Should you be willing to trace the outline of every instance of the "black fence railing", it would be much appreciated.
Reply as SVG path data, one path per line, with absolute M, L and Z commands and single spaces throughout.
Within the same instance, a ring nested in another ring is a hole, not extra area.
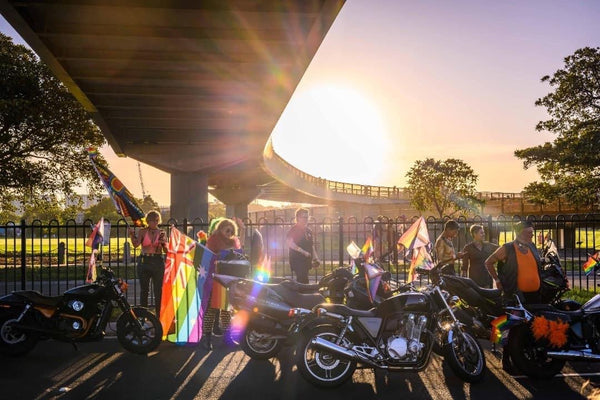
M 59 295 L 66 289 L 83 284 L 87 273 L 90 251 L 84 244 L 91 231 L 92 220 L 81 223 L 69 221 L 60 225 L 56 220 L 45 223 L 38 221 L 28 224 L 23 222 L 0 224 L 0 296 L 15 290 L 37 290 L 46 295 Z M 314 232 L 317 242 L 317 250 L 322 261 L 322 265 L 310 272 L 313 281 L 335 268 L 349 263 L 346 247 L 352 240 L 361 247 L 368 236 L 376 237 L 375 254 L 384 268 L 390 271 L 396 280 L 404 281 L 410 263 L 396 246 L 397 240 L 415 219 L 395 218 L 367 218 L 360 220 L 351 217 L 338 219 L 310 220 L 309 225 Z M 584 275 L 581 266 L 596 249 L 600 249 L 600 215 L 585 215 L 526 217 L 535 223 L 538 246 L 542 246 L 540 239 L 548 235 L 556 242 L 563 264 L 572 286 L 596 292 L 598 278 L 596 274 Z M 286 244 L 286 234 L 294 222 L 276 218 L 271 220 L 264 218 L 255 221 L 245 221 L 246 228 L 242 231 L 244 250 L 248 255 L 252 253 L 252 231 L 257 230 L 262 234 L 265 253 L 270 257 L 273 275 L 294 277 L 289 268 Z M 131 300 L 136 303 L 139 296 L 135 269 L 140 249 L 134 249 L 128 237 L 125 221 L 121 220 L 111 225 L 109 245 L 103 247 L 102 261 L 122 277 L 129 280 Z M 454 244 L 459 251 L 470 241 L 469 228 L 472 224 L 483 224 L 490 241 L 502 244 L 513 239 L 512 224 L 525 217 L 500 217 L 488 217 L 458 218 L 460 232 Z M 172 225 L 195 238 L 198 231 L 207 229 L 207 223 L 198 219 L 191 222 L 169 221 L 161 227 L 169 230 Z M 427 222 L 431 242 L 441 233 L 445 220 L 429 218 Z

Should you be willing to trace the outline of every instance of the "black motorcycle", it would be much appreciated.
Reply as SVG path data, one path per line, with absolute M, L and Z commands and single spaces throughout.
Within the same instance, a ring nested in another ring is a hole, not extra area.
M 600 361 L 600 295 L 596 295 L 577 310 L 571 311 L 560 310 L 550 305 L 529 305 L 523 306 L 517 297 L 515 306 L 505 308 L 507 320 L 511 322 L 509 329 L 501 334 L 508 335 L 507 350 L 515 367 L 525 374 L 533 378 L 547 379 L 552 377 L 562 369 L 566 361 Z
M 470 332 L 482 339 L 490 339 L 491 329 L 490 323 L 496 318 L 504 313 L 504 307 L 507 302 L 513 302 L 512 298 L 508 299 L 504 298 L 500 290 L 483 288 L 479 286 L 471 278 L 444 275 L 445 288 L 451 295 L 458 296 L 452 303 L 455 307 L 455 313 L 458 319 L 466 325 Z M 546 240 L 541 252 L 540 285 L 541 303 L 550 304 L 558 309 L 567 311 L 579 309 L 582 305 L 573 300 L 561 298 L 569 289 L 569 284 L 566 276 L 562 268 L 556 247 L 552 240 Z
M 364 311 L 350 308 L 340 304 L 322 304 L 312 308 L 312 318 L 303 317 L 296 355 L 298 368 L 304 378 L 316 385 L 326 387 L 338 386 L 351 377 L 358 364 L 366 367 L 391 371 L 420 371 L 427 367 L 435 341 L 444 338 L 444 355 L 452 370 L 462 379 L 469 382 L 477 382 L 482 379 L 486 368 L 483 350 L 475 338 L 463 329 L 448 303 L 448 294 L 441 290 L 442 279 L 419 291 L 405 291 L 384 300 L 374 308 Z M 427 270 L 418 272 L 426 274 Z
M 122 312 L 116 323 L 117 339 L 125 349 L 134 353 L 145 354 L 157 348 L 162 340 L 162 327 L 157 317 L 145 308 L 130 306 L 125 295 L 127 282 L 115 277 L 110 268 L 98 267 L 100 277 L 93 283 L 80 286 L 68 290 L 61 296 L 50 297 L 42 295 L 36 291 L 17 291 L 0 298 L 0 353 L 13 356 L 26 354 L 41 340 L 50 338 L 71 343 L 101 340 L 105 335 L 105 329 L 114 308 L 118 307 Z
M 297 307 L 307 313 L 315 305 L 327 301 L 343 301 L 343 290 L 347 283 L 353 276 L 349 269 L 341 267 L 324 276 L 318 284 L 302 284 L 292 280 L 284 279 L 275 279 L 276 283 L 266 283 L 229 275 L 214 274 L 213 278 L 228 289 L 230 303 L 234 311 L 230 326 L 230 332 L 231 338 L 235 343 L 239 343 L 243 351 L 253 359 L 269 359 L 278 353 L 283 345 L 288 342 L 288 331 L 290 326 L 294 321 L 295 315 L 290 314 L 290 309 Z

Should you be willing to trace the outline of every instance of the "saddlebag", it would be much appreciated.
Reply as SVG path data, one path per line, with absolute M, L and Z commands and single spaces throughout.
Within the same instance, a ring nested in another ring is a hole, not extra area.
M 251 271 L 251 263 L 247 260 L 220 260 L 216 262 L 215 273 L 219 274 L 224 275 L 234 276 L 242 278 L 249 278 Z

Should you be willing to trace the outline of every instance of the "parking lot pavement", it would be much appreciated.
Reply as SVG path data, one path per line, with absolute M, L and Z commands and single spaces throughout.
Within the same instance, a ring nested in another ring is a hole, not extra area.
M 262 399 L 389 399 L 457 399 L 464 398 L 494 400 L 499 399 L 584 399 L 593 387 L 600 386 L 600 364 L 579 363 L 565 366 L 562 375 L 546 381 L 537 381 L 524 377 L 511 377 L 501 370 L 499 360 L 489 350 L 489 342 L 486 351 L 488 371 L 483 383 L 474 385 L 466 384 L 455 376 L 439 356 L 434 356 L 426 369 L 419 373 L 375 373 L 370 369 L 357 370 L 351 380 L 335 390 L 324 390 L 307 383 L 299 374 L 293 362 L 294 355 L 291 348 L 286 348 L 275 358 L 265 361 L 252 360 L 236 347 L 229 347 L 215 340 L 215 350 L 208 352 L 196 346 L 179 346 L 169 343 L 162 343 L 158 350 L 146 356 L 136 355 L 123 350 L 116 339 L 108 338 L 101 342 L 79 344 L 77 351 L 69 344 L 52 341 L 41 342 L 30 354 L 19 358 L 0 357 L 3 366 L 0 375 L 0 399 Z M 581 393 L 582 387 L 588 379 L 592 382 Z

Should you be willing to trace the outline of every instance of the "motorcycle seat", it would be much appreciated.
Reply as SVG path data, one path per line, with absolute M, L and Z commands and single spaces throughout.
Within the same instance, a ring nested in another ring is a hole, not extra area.
M 463 277 L 455 277 L 462 281 L 466 285 L 473 289 L 482 296 L 489 299 L 493 299 L 500 298 L 502 294 L 502 291 L 497 289 L 490 289 L 479 286 L 476 282 L 469 278 Z
M 267 285 L 273 290 L 280 296 L 281 296 L 286 303 L 294 307 L 298 307 L 302 308 L 311 309 L 316 305 L 324 302 L 325 298 L 321 294 L 317 293 L 300 293 L 290 289 L 287 286 L 279 284 L 275 284 L 273 285 Z
M 61 296 L 46 296 L 37 291 L 28 290 L 26 291 L 13 292 L 13 294 L 27 299 L 34 304 L 39 305 L 50 307 L 57 307 L 60 302 L 62 301 L 63 297 Z
M 280 284 L 296 292 L 305 294 L 318 292 L 320 285 L 318 284 L 305 284 L 290 280 L 283 280 Z
M 325 309 L 329 312 L 338 314 L 346 316 L 350 315 L 354 317 L 377 317 L 376 308 L 372 308 L 368 310 L 364 310 L 354 309 L 342 304 L 332 304 L 326 303 L 328 304 L 323 304 L 319 307 Z

